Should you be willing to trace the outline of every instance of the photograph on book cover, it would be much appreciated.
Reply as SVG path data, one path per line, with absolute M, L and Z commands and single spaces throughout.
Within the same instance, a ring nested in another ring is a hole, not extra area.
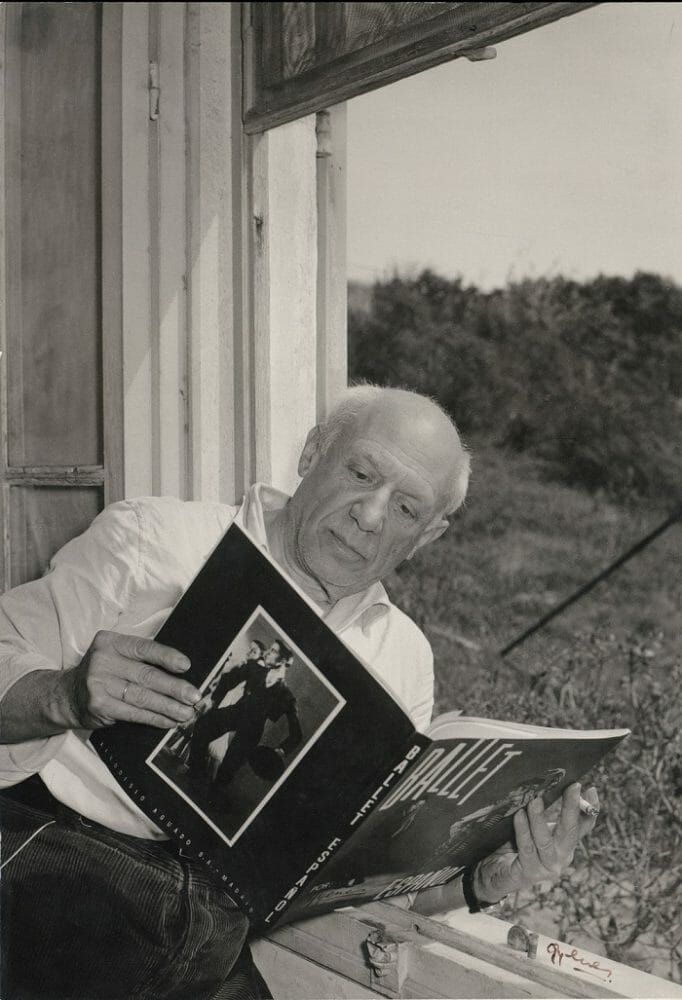
M 347 702 L 269 614 L 259 604 L 200 687 L 202 697 L 196 706 L 194 719 L 167 732 L 145 762 L 213 828 L 229 846 L 233 846 L 276 791 L 283 784 Z

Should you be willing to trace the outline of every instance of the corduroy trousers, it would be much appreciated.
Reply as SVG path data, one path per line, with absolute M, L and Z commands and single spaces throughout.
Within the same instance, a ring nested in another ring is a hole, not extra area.
M 165 842 L 154 842 L 122 835 L 84 819 L 52 798 L 37 778 L 0 794 L 0 996 L 5 1000 L 242 1000 L 267 1000 L 272 996 L 253 963 L 246 941 L 248 922 L 229 897 L 209 879 L 204 867 Z

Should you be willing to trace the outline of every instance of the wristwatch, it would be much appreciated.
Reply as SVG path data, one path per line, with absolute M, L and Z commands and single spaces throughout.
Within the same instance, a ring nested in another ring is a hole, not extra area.
M 474 880 L 477 867 L 477 864 L 466 868 L 462 875 L 462 891 L 470 913 L 476 913 L 495 905 L 495 903 L 481 900 L 477 897 L 474 888 Z

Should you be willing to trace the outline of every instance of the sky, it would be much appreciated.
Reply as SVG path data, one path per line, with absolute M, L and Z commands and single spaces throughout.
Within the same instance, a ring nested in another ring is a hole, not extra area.
M 604 3 L 497 45 L 497 58 L 475 63 L 461 58 L 348 101 L 348 277 L 369 282 L 395 270 L 412 275 L 427 265 L 446 277 L 458 276 L 487 290 L 524 277 L 562 274 L 580 281 L 600 274 L 630 276 L 637 270 L 655 271 L 682 284 L 682 3 Z

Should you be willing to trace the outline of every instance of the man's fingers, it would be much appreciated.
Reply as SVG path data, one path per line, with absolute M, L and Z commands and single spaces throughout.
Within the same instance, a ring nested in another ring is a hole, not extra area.
M 144 725 L 150 725 L 158 728 L 169 729 L 175 728 L 178 724 L 177 719 L 171 718 L 163 714 L 158 714 L 152 711 L 140 709 L 126 702 L 118 707 L 116 714 L 116 721 L 125 722 L 131 722 Z
M 143 692 L 153 692 L 187 705 L 194 705 L 201 697 L 200 693 L 193 685 L 173 675 L 186 672 L 190 663 L 189 659 L 178 651 L 151 639 L 116 633 L 107 633 L 102 640 L 102 650 L 123 658 L 120 662 L 120 678 L 134 685 L 137 690 L 136 697 L 141 707 L 148 707 L 141 702 L 147 696 Z M 121 697 L 124 687 L 121 691 L 113 690 L 113 680 L 109 686 L 109 692 L 114 698 Z M 126 691 L 125 701 L 131 703 L 131 692 Z M 175 713 L 174 718 L 180 718 Z
M 513 822 L 518 856 L 522 867 L 527 868 L 537 864 L 538 860 L 538 854 L 529 823 L 526 811 L 521 809 L 516 812 L 513 818 Z
M 544 804 L 541 798 L 535 798 L 527 808 L 527 814 L 530 832 L 540 861 L 548 870 L 552 871 L 556 869 L 558 859 L 555 844 L 555 838 L 545 816 Z
M 161 695 L 165 695 L 187 705 L 193 705 L 201 699 L 201 693 L 190 683 L 170 675 L 158 668 L 145 663 L 132 663 L 126 673 L 126 679 L 132 681 L 136 687 L 144 691 L 155 692 Z
M 550 805 L 545 808 L 545 817 L 548 821 L 556 821 L 558 818 L 560 813 L 562 802 L 561 798 L 557 799 Z
M 174 673 L 181 673 L 187 670 L 191 664 L 187 656 L 176 650 L 148 638 L 118 633 L 109 633 L 111 646 L 120 655 L 135 661 L 146 663 L 168 670 Z
M 519 809 L 514 818 L 519 852 L 519 860 L 526 881 L 535 882 L 540 881 L 544 878 L 553 877 L 561 871 L 561 860 L 557 852 L 553 833 L 544 815 L 544 804 L 540 798 L 535 798 L 524 811 Z
M 584 820 L 590 830 L 595 820 L 580 814 L 580 784 L 573 784 L 564 792 L 558 822 L 550 822 L 541 797 L 534 799 L 525 810 L 521 809 L 514 814 L 513 821 L 517 854 L 510 863 L 510 855 L 494 854 L 483 860 L 479 866 L 482 891 L 488 888 L 491 894 L 488 898 L 495 899 L 506 893 L 544 881 L 553 880 L 566 871 L 572 860 L 578 838 L 582 832 Z M 592 804 L 598 807 L 598 797 L 594 789 L 590 789 L 584 796 Z
M 95 636 L 86 654 L 78 666 L 68 672 L 67 696 L 74 722 L 81 728 L 90 729 L 109 725 L 117 721 L 131 721 L 169 727 L 188 720 L 193 714 L 193 706 L 201 697 L 200 692 L 188 682 L 177 675 L 186 671 L 189 666 L 189 659 L 178 651 L 151 639 L 101 630 Z
M 578 842 L 579 826 L 581 818 L 580 807 L 581 784 L 573 783 L 563 792 L 561 810 L 554 834 L 555 843 L 560 856 L 568 861 L 572 859 L 573 853 Z
M 169 697 L 148 687 L 144 687 L 133 681 L 127 681 L 121 691 L 119 698 L 120 703 L 116 708 L 116 716 L 124 721 L 144 722 L 143 716 L 147 717 L 152 716 L 164 720 L 163 724 L 169 723 L 173 725 L 189 721 L 195 714 L 189 704 L 182 704 L 173 697 Z M 156 721 L 147 724 L 158 725 L 161 723 Z

